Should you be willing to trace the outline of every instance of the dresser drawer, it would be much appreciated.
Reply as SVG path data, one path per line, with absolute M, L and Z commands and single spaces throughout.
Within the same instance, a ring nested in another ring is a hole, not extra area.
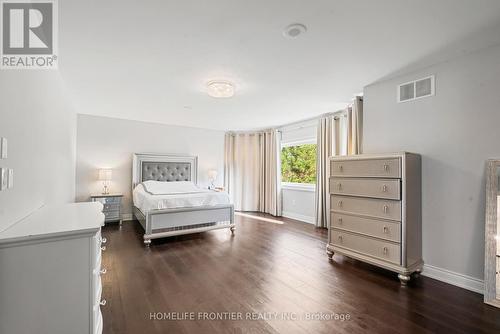
M 119 211 L 121 206 L 120 203 L 110 203 L 108 204 L 104 204 L 103 207 L 103 212 L 110 211 Z
M 330 178 L 330 193 L 343 195 L 347 195 L 378 198 L 399 200 L 401 197 L 400 179 L 380 179 L 358 178 Z
M 120 218 L 120 212 L 119 210 L 117 211 L 104 211 L 103 214 L 105 215 L 105 219 L 106 221 L 113 220 L 119 220 Z
M 348 213 L 359 214 L 377 218 L 389 219 L 399 221 L 401 220 L 401 202 L 399 201 L 388 200 L 368 198 L 353 197 L 345 196 L 331 195 L 331 209 L 335 211 L 339 211 L 342 213 Z
M 94 196 L 93 201 L 102 203 L 103 204 L 111 204 L 115 203 L 120 204 L 121 202 L 121 197 L 95 197 Z
M 334 176 L 355 177 L 376 177 L 399 178 L 401 177 L 401 173 L 400 158 L 389 158 L 387 159 L 369 159 L 353 160 L 331 161 L 330 170 L 330 175 Z
M 374 219 L 336 213 L 331 213 L 331 227 L 335 228 L 363 234 L 399 243 L 401 240 L 401 224 L 398 222 Z
M 344 248 L 392 263 L 400 265 L 400 245 L 364 236 L 332 229 L 331 232 L 331 243 L 336 246 Z

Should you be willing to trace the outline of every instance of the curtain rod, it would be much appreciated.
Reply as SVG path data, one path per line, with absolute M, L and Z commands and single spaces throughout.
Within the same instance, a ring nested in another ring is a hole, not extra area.
M 338 116 L 345 113 L 347 108 L 352 104 L 348 104 L 346 108 L 338 111 L 325 113 L 320 115 L 297 121 L 285 124 L 277 127 L 278 130 L 281 130 L 290 126 L 314 120 L 316 120 L 323 117 L 332 116 Z M 363 96 L 357 96 L 354 100 L 358 99 L 363 102 Z
M 345 110 L 338 110 L 340 111 L 326 113 L 316 116 L 305 119 L 304 119 L 290 123 L 277 127 L 277 129 L 281 131 L 285 128 L 291 127 L 291 126 L 295 125 L 299 125 L 302 123 L 320 119 L 320 118 L 329 116 L 333 116 L 335 117 L 345 113 Z M 299 126 L 296 128 L 300 128 L 304 126 Z
M 334 120 L 338 118 L 335 116 L 339 116 L 346 113 L 346 109 L 352 104 L 348 104 L 345 109 L 339 110 L 338 111 L 325 113 L 312 117 L 289 123 L 283 125 L 255 130 L 235 131 L 227 131 L 227 133 L 238 134 L 243 134 L 250 133 L 248 134 L 257 133 L 261 133 L 269 130 L 276 129 L 280 132 L 285 128 L 302 123 L 317 120 L 320 118 L 330 116 L 334 116 Z M 354 100 L 358 99 L 363 102 L 363 96 L 356 96 Z M 298 126 L 297 129 L 302 128 L 301 126 Z

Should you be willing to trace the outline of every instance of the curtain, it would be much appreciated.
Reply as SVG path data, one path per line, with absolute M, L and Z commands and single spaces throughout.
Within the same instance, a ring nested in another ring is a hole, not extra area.
M 329 206 L 328 203 L 329 198 L 328 195 L 328 160 L 332 153 L 332 145 L 335 145 L 335 150 L 340 149 L 340 141 L 336 140 L 334 141 L 332 137 L 334 132 L 338 134 L 338 130 L 333 130 L 337 127 L 339 127 L 338 121 L 334 120 L 333 116 L 328 116 L 319 119 L 317 129 L 317 148 L 316 171 L 315 209 L 315 222 L 317 227 L 327 227 L 328 217 L 329 212 L 328 211 Z
M 317 138 L 316 188 L 315 197 L 315 223 L 317 227 L 328 227 L 329 213 L 329 191 L 328 187 L 329 181 L 329 157 L 346 155 L 361 154 L 362 150 L 363 103 L 362 97 L 356 97 L 352 104 L 348 106 L 346 110 L 339 115 L 335 116 L 330 115 L 319 119 L 318 123 Z
M 281 216 L 282 212 L 281 189 L 281 178 L 280 149 L 281 145 L 280 140 L 280 133 L 276 130 L 269 130 L 262 134 L 261 150 L 260 187 L 260 194 L 259 211 L 267 213 L 276 216 Z
M 362 139 L 363 113 L 363 101 L 362 97 L 356 97 L 354 101 L 347 109 L 347 138 L 348 142 L 347 149 L 348 149 L 347 153 L 348 155 L 359 154 L 361 153 Z
M 260 162 L 260 134 L 226 134 L 225 139 L 225 187 L 228 192 L 236 210 L 247 211 L 258 211 L 259 205 L 259 188 L 260 182 L 259 178 Z
M 250 133 L 226 133 L 225 140 L 224 185 L 237 211 L 257 211 L 269 213 L 276 216 L 281 216 L 280 161 L 280 134 L 275 130 L 269 130 L 264 132 Z

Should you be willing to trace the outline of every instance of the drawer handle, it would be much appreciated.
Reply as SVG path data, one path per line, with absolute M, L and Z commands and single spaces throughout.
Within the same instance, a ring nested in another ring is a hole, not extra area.
M 384 205 L 383 208 L 384 213 L 387 213 L 389 208 L 388 205 Z
M 387 192 L 387 185 L 384 184 L 382 188 L 383 193 L 384 192 Z
M 341 200 L 339 201 L 338 202 L 338 206 L 341 207 L 343 206 L 343 201 Z
M 107 273 L 107 269 L 106 268 L 102 268 L 100 271 L 100 274 L 103 275 Z
M 389 248 L 385 247 L 383 249 L 384 254 L 387 255 L 388 251 L 388 249 Z
M 107 242 L 107 238 L 105 237 L 101 237 L 101 244 L 106 244 Z
M 339 165 L 338 168 L 341 173 L 343 170 L 343 165 Z
M 101 251 L 105 251 L 106 250 L 106 246 L 102 246 L 100 247 Z
M 101 306 L 105 306 L 107 303 L 108 302 L 104 299 L 99 302 L 99 303 Z
M 342 224 L 343 220 L 343 218 L 339 217 L 338 220 L 339 224 Z
M 383 167 L 385 172 L 386 170 L 386 173 L 389 169 L 389 165 L 388 164 L 384 164 Z
M 338 239 L 341 243 L 343 241 L 343 237 L 340 235 L 339 234 Z
M 342 184 L 340 183 L 339 182 L 337 187 L 339 191 L 342 190 Z
M 388 227 L 386 226 L 383 227 L 383 232 L 386 233 L 390 232 L 389 231 Z

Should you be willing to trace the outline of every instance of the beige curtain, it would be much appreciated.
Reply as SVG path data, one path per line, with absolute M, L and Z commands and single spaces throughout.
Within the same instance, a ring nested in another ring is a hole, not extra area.
M 236 210 L 241 211 L 257 211 L 269 213 L 276 216 L 281 216 L 280 161 L 279 157 L 280 139 L 280 134 L 275 130 L 269 130 L 264 132 L 250 133 L 228 133 L 225 137 L 225 181 L 224 183 Z
M 361 154 L 362 146 L 363 105 L 362 97 L 356 97 L 352 104 L 342 113 L 336 116 L 327 116 L 319 119 L 318 123 L 317 138 L 317 162 L 315 204 L 315 222 L 317 227 L 328 227 L 329 214 L 328 177 L 329 169 L 328 162 L 331 155 L 335 156 Z
M 356 97 L 353 103 L 347 109 L 347 138 L 348 142 L 347 149 L 348 149 L 347 153 L 348 155 L 359 154 L 361 153 L 362 143 L 362 137 L 363 115 L 363 101 L 362 97 Z
M 259 211 L 271 214 L 275 216 L 281 216 L 282 212 L 281 189 L 280 190 L 281 182 L 280 149 L 280 133 L 276 130 L 269 130 L 262 134 L 261 150 L 260 187 L 260 194 Z
M 333 137 L 334 129 L 339 126 L 332 116 L 328 116 L 319 119 L 317 130 L 317 148 L 316 171 L 315 209 L 315 222 L 317 227 L 327 227 L 328 217 L 328 170 L 328 159 L 332 154 L 332 145 L 336 146 L 340 145 L 340 141 L 333 141 Z

